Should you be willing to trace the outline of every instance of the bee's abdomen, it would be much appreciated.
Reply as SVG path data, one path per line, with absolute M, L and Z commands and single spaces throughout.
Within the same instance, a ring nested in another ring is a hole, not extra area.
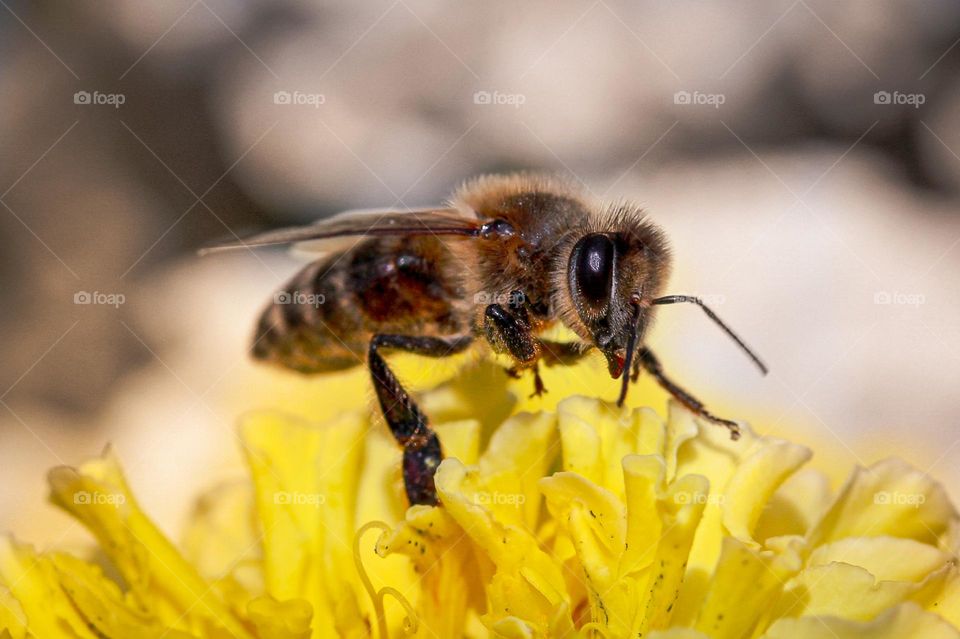
M 324 261 L 317 261 L 303 269 L 275 293 L 273 298 L 261 315 L 256 332 L 253 353 L 256 359 L 270 361 L 303 373 L 323 372 L 348 368 L 363 362 L 365 355 L 363 343 L 350 337 L 354 332 L 355 318 L 351 317 L 350 307 L 341 303 L 344 296 L 342 268 Z
M 351 251 L 311 263 L 278 290 L 260 318 L 253 352 L 255 357 L 304 373 L 315 373 L 345 369 L 365 362 L 370 337 L 377 333 L 412 335 L 442 335 L 463 334 L 467 322 L 455 310 L 460 293 L 456 285 L 447 280 L 449 253 L 436 238 L 428 237 L 367 239 Z

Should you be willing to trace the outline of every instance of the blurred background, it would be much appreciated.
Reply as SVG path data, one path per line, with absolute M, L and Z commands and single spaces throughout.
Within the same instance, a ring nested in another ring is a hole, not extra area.
M 831 0 L 500 2 L 245 0 L 92 1 L 0 0 L 0 255 L 2 354 L 0 380 L 0 528 L 41 543 L 70 542 L 76 532 L 44 502 L 46 468 L 79 462 L 112 441 L 125 461 L 134 489 L 165 530 L 177 531 L 197 489 L 238 463 L 232 425 L 241 411 L 304 389 L 253 366 L 245 354 L 257 310 L 299 265 L 280 250 L 197 258 L 196 249 L 217 240 L 281 225 L 307 222 L 345 208 L 439 203 L 465 177 L 484 172 L 536 169 L 565 173 L 599 198 L 639 200 L 672 239 L 677 260 L 670 292 L 702 295 L 766 358 L 773 373 L 762 379 L 731 343 L 693 308 L 664 308 L 650 340 L 674 375 L 718 410 L 749 420 L 761 432 L 785 434 L 816 449 L 819 463 L 841 470 L 897 453 L 940 478 L 960 497 L 960 59 L 960 4 L 952 0 Z

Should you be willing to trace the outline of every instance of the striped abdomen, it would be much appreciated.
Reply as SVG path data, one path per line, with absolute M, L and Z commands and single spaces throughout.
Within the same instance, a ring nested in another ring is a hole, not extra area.
M 375 333 L 410 335 L 461 335 L 469 332 L 469 322 L 462 308 L 463 290 L 451 275 L 451 254 L 441 241 L 431 235 L 366 239 L 351 250 L 312 262 L 279 290 L 261 316 L 253 350 L 255 357 L 304 373 L 324 372 L 348 368 L 364 362 L 370 337 Z

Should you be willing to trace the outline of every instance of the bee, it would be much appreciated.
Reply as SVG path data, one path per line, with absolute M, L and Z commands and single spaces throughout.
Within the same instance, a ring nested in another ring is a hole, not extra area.
M 629 386 L 643 369 L 684 406 L 705 419 L 728 428 L 734 440 L 741 434 L 737 423 L 717 416 L 670 378 L 643 339 L 659 305 L 696 303 L 753 361 L 765 375 L 768 370 L 751 349 L 696 296 L 663 294 L 672 261 L 666 237 L 638 206 L 628 203 L 604 205 L 593 201 L 571 182 L 555 177 L 522 173 L 479 177 L 465 183 L 445 206 L 425 209 L 346 212 L 307 226 L 275 230 L 207 250 L 301 243 L 306 248 L 321 248 L 335 238 L 356 238 L 351 245 L 318 257 L 283 286 L 260 316 L 253 351 L 255 358 L 306 374 L 318 374 L 367 364 L 385 422 L 403 451 L 401 471 L 410 504 L 437 504 L 433 475 L 442 458 L 442 446 L 428 419 L 383 358 L 386 351 L 404 351 L 428 357 L 445 357 L 477 346 L 511 357 L 510 375 L 531 372 L 536 395 L 544 392 L 538 365 L 571 364 L 596 348 L 605 357 L 610 376 L 621 381 L 617 405 L 623 405 Z M 543 334 L 559 322 L 578 338 L 570 342 L 549 341 Z

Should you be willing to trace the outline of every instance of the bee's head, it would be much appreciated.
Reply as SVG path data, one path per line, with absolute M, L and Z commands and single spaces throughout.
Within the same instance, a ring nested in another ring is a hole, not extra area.
M 669 254 L 664 238 L 658 229 L 637 216 L 627 217 L 621 210 L 620 215 L 613 215 L 611 229 L 586 232 L 573 243 L 566 265 L 567 285 L 573 312 L 566 312 L 568 326 L 603 353 L 607 360 L 610 374 L 614 379 L 631 372 L 625 370 L 641 345 L 644 333 L 651 318 L 651 301 L 660 294 L 669 269 Z

